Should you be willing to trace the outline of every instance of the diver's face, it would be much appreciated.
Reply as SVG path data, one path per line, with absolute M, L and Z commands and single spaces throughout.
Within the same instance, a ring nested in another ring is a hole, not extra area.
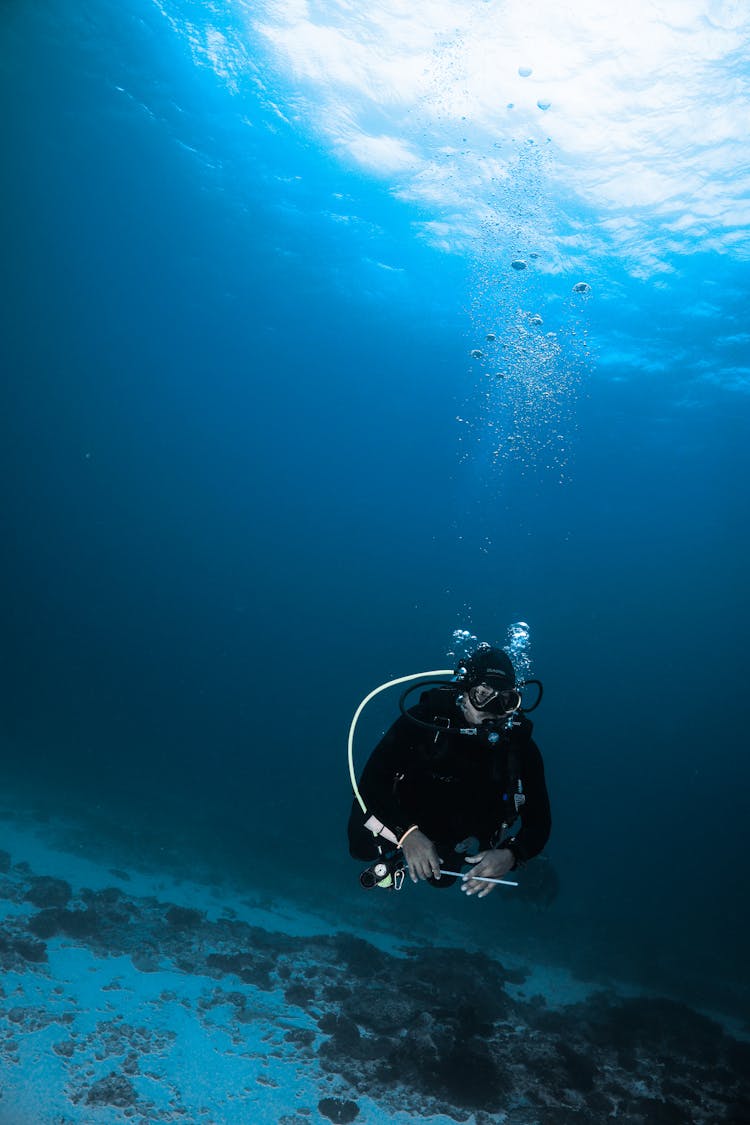
M 478 726 L 488 721 L 494 717 L 487 713 L 483 713 L 473 706 L 469 698 L 468 692 L 463 692 L 458 697 L 458 704 L 468 722 L 474 726 Z
M 467 693 L 470 703 L 480 711 L 484 711 L 490 703 L 498 697 L 499 693 L 498 689 L 486 683 L 482 682 L 472 686 Z

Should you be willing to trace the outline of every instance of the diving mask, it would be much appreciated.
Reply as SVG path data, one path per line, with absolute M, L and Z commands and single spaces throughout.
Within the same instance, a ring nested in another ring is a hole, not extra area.
M 515 689 L 503 689 L 485 681 L 481 681 L 471 685 L 466 692 L 467 699 L 476 710 L 497 715 L 508 715 L 518 711 L 521 707 L 522 701 L 520 692 Z

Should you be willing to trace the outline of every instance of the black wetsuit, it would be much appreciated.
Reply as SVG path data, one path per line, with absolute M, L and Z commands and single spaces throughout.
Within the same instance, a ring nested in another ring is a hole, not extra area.
M 533 723 L 523 715 L 516 716 L 518 723 L 493 746 L 482 731 L 477 736 L 457 734 L 458 728 L 469 725 L 456 703 L 456 688 L 438 688 L 424 692 L 410 714 L 426 722 L 449 727 L 443 734 L 421 727 L 402 716 L 390 728 L 373 751 L 363 771 L 359 786 L 368 814 L 354 800 L 348 826 L 350 853 L 355 859 L 372 860 L 394 845 L 363 826 L 372 813 L 398 838 L 414 823 L 436 844 L 444 864 L 456 845 L 471 836 L 479 840 L 479 848 L 509 847 L 519 866 L 541 852 L 550 836 L 551 816 L 541 753 L 531 737 Z M 507 833 L 520 819 L 520 827 L 507 839 Z

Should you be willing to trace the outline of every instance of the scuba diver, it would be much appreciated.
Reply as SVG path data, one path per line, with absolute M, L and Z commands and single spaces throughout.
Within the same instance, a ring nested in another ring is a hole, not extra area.
M 513 883 L 505 877 L 542 852 L 551 832 L 551 815 L 541 753 L 532 738 L 532 723 L 526 716 L 541 700 L 542 684 L 533 679 L 517 684 L 512 660 L 504 650 L 482 644 L 446 679 L 423 679 L 444 673 L 427 673 L 384 684 L 361 703 L 350 732 L 350 770 L 355 796 L 347 828 L 351 857 L 372 863 L 359 879 L 364 887 L 400 887 L 406 872 L 414 883 L 424 880 L 437 887 L 452 885 L 460 877 L 463 892 L 483 898 L 500 883 Z M 405 690 L 400 699 L 401 714 L 375 748 L 356 783 L 351 748 L 354 725 L 364 704 L 385 686 L 421 678 L 422 682 Z M 531 706 L 525 706 L 523 693 L 532 684 L 539 693 Z M 405 697 L 423 687 L 418 704 L 406 709 Z

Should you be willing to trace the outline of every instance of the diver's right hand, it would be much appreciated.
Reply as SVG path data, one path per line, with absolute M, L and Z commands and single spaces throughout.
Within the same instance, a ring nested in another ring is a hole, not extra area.
M 440 860 L 434 843 L 419 830 L 415 829 L 405 839 L 402 846 L 402 850 L 412 882 L 431 878 L 440 879 Z

